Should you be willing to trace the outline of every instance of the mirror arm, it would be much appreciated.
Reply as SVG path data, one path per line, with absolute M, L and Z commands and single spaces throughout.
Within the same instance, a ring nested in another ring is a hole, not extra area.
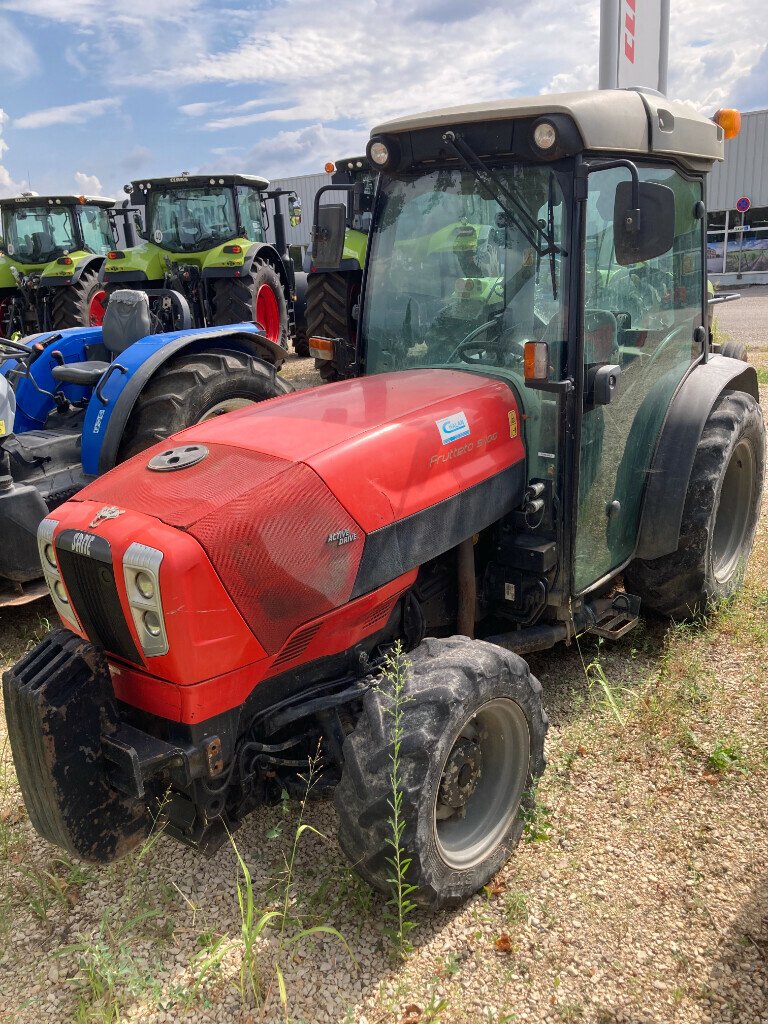
M 636 166 L 632 161 L 625 159 L 617 159 L 608 161 L 588 162 L 587 167 L 587 173 L 623 167 L 629 170 L 632 181 L 632 200 L 633 208 L 627 216 L 627 229 L 634 233 L 640 231 L 640 220 L 641 216 L 639 194 L 639 174 Z

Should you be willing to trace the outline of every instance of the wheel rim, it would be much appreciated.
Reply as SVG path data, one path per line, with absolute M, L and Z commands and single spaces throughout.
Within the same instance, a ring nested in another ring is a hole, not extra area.
M 242 398 L 232 398 L 221 401 L 204 412 L 197 422 L 201 423 L 211 419 L 246 407 L 253 403 L 252 399 Z
M 718 583 L 724 583 L 733 575 L 743 555 L 744 544 L 751 518 L 755 480 L 755 459 L 751 445 L 742 438 L 734 448 L 723 479 L 713 532 L 712 545 L 713 572 Z
M 267 337 L 274 342 L 279 342 L 280 336 L 280 312 L 277 299 L 271 287 L 267 284 L 262 284 L 257 291 L 255 303 L 255 317 L 257 322 L 262 328 Z
M 105 312 L 105 307 L 106 291 L 102 289 L 95 292 L 90 301 L 89 306 L 89 326 L 102 326 Z
M 530 737 L 526 719 L 519 705 L 509 698 L 496 698 L 483 705 L 467 720 L 459 731 L 443 766 L 434 809 L 434 829 L 438 853 L 448 866 L 458 870 L 467 870 L 482 862 L 504 838 L 517 815 L 529 773 Z

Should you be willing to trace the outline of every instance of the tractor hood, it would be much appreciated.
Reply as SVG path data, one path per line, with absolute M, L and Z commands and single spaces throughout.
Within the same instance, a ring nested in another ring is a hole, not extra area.
M 109 472 L 56 511 L 57 544 L 69 544 L 74 555 L 108 550 L 123 607 L 127 602 L 120 565 L 128 548 L 142 545 L 164 554 L 159 580 L 175 665 L 166 664 L 171 655 L 144 659 L 146 670 L 166 678 L 197 679 L 204 660 L 191 639 L 228 605 L 266 657 L 280 664 L 297 631 L 360 600 L 371 601 L 412 584 L 416 568 L 483 529 L 520 504 L 525 483 L 523 446 L 518 432 L 519 410 L 509 385 L 468 372 L 422 369 L 344 382 L 275 399 L 190 428 Z M 220 629 L 209 642 L 216 645 L 224 635 Z
M 230 486 L 238 493 L 249 490 L 255 482 L 249 478 L 232 480 L 220 462 L 226 451 L 229 458 L 271 467 L 270 473 L 287 472 L 290 466 L 304 465 L 317 474 L 366 534 L 379 529 L 474 486 L 524 458 L 518 430 L 519 412 L 514 394 L 506 383 L 463 371 L 421 369 L 356 379 L 275 399 L 192 427 L 94 482 L 78 495 L 81 499 L 107 500 L 151 515 L 185 530 L 205 514 L 205 505 L 196 501 L 189 515 L 180 511 L 176 495 L 191 470 L 159 474 L 147 468 L 153 454 L 186 444 L 207 446 L 209 455 L 194 467 L 193 478 L 210 483 L 216 492 L 216 508 L 225 507 Z

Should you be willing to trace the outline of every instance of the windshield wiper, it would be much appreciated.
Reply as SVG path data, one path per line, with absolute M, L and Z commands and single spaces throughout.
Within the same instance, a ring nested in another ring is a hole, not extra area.
M 551 229 L 545 231 L 542 227 L 504 183 L 488 168 L 460 135 L 453 131 L 446 131 L 442 137 L 443 141 L 452 148 L 466 168 L 491 194 L 506 215 L 523 235 L 539 256 L 554 255 L 563 253 L 562 248 L 555 243 Z

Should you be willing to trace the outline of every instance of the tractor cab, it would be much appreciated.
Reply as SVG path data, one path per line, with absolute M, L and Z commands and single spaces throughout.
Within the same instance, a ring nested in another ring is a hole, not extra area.
M 723 158 L 723 130 L 714 122 L 660 96 L 619 90 L 452 109 L 393 121 L 373 129 L 367 158 L 380 174 L 373 212 L 355 372 L 373 374 L 416 368 L 450 368 L 506 380 L 519 397 L 523 422 L 509 425 L 526 439 L 528 485 L 535 496 L 525 527 L 544 528 L 552 504 L 572 511 L 558 523 L 558 551 L 571 551 L 572 567 L 562 563 L 560 585 L 580 596 L 620 569 L 636 551 L 646 479 L 670 398 L 695 365 L 709 358 L 706 302 L 704 177 L 714 160 Z M 340 256 L 342 211 L 321 207 L 316 257 L 331 265 Z M 520 615 L 539 614 L 517 588 Z
M 180 175 L 133 182 L 124 187 L 136 211 L 134 226 L 142 241 L 135 247 L 109 252 L 102 279 L 108 291 L 115 287 L 147 288 L 166 287 L 182 293 L 187 299 L 195 326 L 222 325 L 243 321 L 259 323 L 271 341 L 287 346 L 289 334 L 296 334 L 295 310 L 297 282 L 286 241 L 282 196 L 287 196 L 290 224 L 300 223 L 301 206 L 294 192 L 270 188 L 266 178 L 244 174 L 192 175 L 185 172 Z M 275 244 L 266 241 L 270 219 L 274 227 Z
M 98 270 L 114 243 L 109 213 L 114 204 L 112 199 L 82 196 L 36 196 L 26 193 L 18 197 L 0 200 L 0 249 L 5 255 L 0 260 L 0 334 L 6 336 L 40 330 L 100 324 L 103 316 L 103 290 L 98 287 Z

